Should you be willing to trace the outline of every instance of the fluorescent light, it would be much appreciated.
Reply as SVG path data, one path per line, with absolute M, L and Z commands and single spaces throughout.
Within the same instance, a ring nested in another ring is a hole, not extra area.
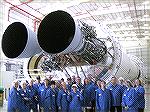
M 145 31 L 144 33 L 149 33 L 149 31 Z
M 131 17 L 129 16 L 127 17 L 125 18 L 127 19 L 131 19 Z
M 118 35 L 120 35 L 120 32 L 115 33 Z
M 147 39 L 145 40 L 150 39 L 150 37 L 148 36 L 146 36 L 142 39 Z
M 144 26 L 149 26 L 149 24 L 144 24 Z
M 134 34 L 132 35 L 136 34 L 133 30 L 131 33 L 132 34 Z
M 134 26 L 133 25 L 129 25 L 130 28 Z
M 144 18 L 149 17 L 149 15 L 145 15 L 142 17 L 146 17 Z
M 145 5 L 150 3 L 149 1 L 146 1 L 142 3 L 145 4 Z
M 120 17 L 118 17 L 117 20 L 122 20 L 122 18 Z
M 117 5 L 113 5 L 109 8 L 114 9 L 118 8 L 115 6 Z
M 145 36 L 145 38 L 150 38 L 149 36 Z
M 123 26 L 120 27 L 124 29 L 127 27 L 123 25 Z

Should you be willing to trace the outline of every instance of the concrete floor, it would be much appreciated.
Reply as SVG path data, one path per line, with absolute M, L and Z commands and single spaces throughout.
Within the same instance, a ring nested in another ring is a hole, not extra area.
M 7 101 L 4 100 L 3 106 L 0 106 L 0 112 L 7 112 Z
M 150 112 L 150 85 L 148 85 L 145 87 L 146 95 L 145 93 L 146 103 L 145 112 Z M 0 112 L 7 112 L 7 101 L 4 100 L 4 102 L 3 106 L 0 106 Z

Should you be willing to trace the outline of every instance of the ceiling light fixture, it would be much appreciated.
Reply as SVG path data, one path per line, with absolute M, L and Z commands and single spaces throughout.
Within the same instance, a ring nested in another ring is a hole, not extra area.
M 136 34 L 133 30 L 131 33 L 131 34 L 135 35 Z
M 149 1 L 146 1 L 141 4 L 145 4 L 145 5 L 150 3 Z
M 125 18 L 127 19 L 131 19 L 131 17 L 129 16 L 127 17 Z
M 120 17 L 118 17 L 117 20 L 122 20 L 122 18 Z
M 149 15 L 145 15 L 143 16 L 144 18 L 149 17 Z
M 143 39 L 147 40 L 150 39 L 150 37 L 149 36 L 145 36 Z
M 150 36 L 145 36 L 145 38 L 150 38 Z
M 146 34 L 150 32 L 148 31 L 143 32 L 146 33 Z
M 148 24 L 144 24 L 145 27 L 150 25 Z
M 134 25 L 129 25 L 130 28 L 134 27 L 132 26 Z

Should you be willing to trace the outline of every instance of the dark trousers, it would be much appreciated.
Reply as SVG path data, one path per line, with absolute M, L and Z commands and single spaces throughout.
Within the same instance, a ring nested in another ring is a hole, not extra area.
M 144 109 L 142 108 L 138 108 L 138 112 L 144 112 Z
M 96 104 L 95 100 L 93 101 L 92 102 L 92 108 L 93 112 L 97 111 L 96 110 L 95 108 Z
M 122 112 L 122 106 L 112 106 L 110 110 L 110 112 L 115 112 L 115 108 L 117 111 L 118 112 Z

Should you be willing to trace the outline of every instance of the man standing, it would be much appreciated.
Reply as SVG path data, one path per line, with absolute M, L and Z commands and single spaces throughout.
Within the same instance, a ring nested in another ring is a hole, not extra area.
M 22 99 L 21 94 L 20 96 L 18 89 L 19 85 L 17 80 L 13 81 L 13 86 L 10 91 L 9 93 L 8 100 L 8 112 L 19 112 L 23 109 L 21 107 Z
M 72 81 L 71 78 L 67 78 L 67 90 L 69 90 L 71 92 Z
M 44 110 L 44 112 L 50 112 L 51 110 L 51 106 L 50 102 L 51 104 L 50 94 L 51 90 L 50 89 L 49 83 L 49 79 L 46 78 L 44 81 L 43 90 L 41 92 L 41 96 L 40 100 L 41 104 L 41 108 L 42 107 L 44 108 L 40 110 Z
M 135 88 L 138 98 L 137 103 L 138 101 L 138 112 L 144 112 L 145 104 L 145 96 L 144 96 L 145 94 L 145 90 L 141 83 L 142 82 L 138 79 L 136 79 L 135 82 Z
M 58 90 L 56 87 L 55 82 L 56 81 L 51 81 L 50 83 L 51 87 L 50 90 L 51 88 L 50 95 L 50 102 L 51 112 L 58 112 L 57 102 Z
M 82 94 L 78 91 L 77 90 L 77 85 L 75 84 L 72 85 L 72 90 L 69 96 L 68 95 L 68 100 L 70 103 L 69 108 L 69 112 L 82 112 L 82 108 L 81 103 L 82 105 L 83 98 Z
M 98 85 L 98 89 L 96 91 L 96 112 L 109 112 L 111 105 L 111 94 L 109 89 L 106 89 L 106 83 L 103 79 Z
M 111 96 L 112 102 L 110 112 L 115 112 L 115 109 L 117 109 L 117 112 L 122 112 L 122 108 L 121 104 L 122 100 L 122 93 L 123 95 L 122 90 L 122 86 L 118 84 L 117 83 L 117 79 L 114 75 L 111 79 L 111 82 L 109 86 L 108 87 L 108 88 L 111 92 Z
M 67 87 L 65 82 L 62 82 L 61 85 L 62 85 L 62 89 L 58 92 L 57 102 L 58 108 L 59 111 L 64 112 L 68 112 L 69 108 L 69 102 L 67 98 L 69 93 L 69 91 L 67 91 Z
M 33 84 L 34 80 L 32 79 L 29 80 L 29 85 L 27 87 L 27 91 L 29 94 L 29 98 L 31 99 L 31 103 L 29 107 L 31 111 L 32 108 L 33 112 L 37 112 L 38 110 L 37 103 L 38 105 L 38 92 L 36 88 Z

